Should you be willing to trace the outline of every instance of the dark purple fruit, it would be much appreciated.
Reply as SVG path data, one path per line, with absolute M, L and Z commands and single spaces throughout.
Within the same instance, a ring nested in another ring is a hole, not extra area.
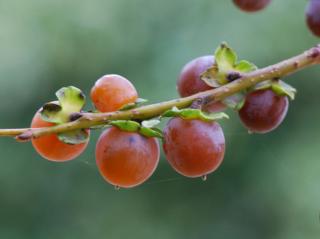
M 214 89 L 208 85 L 203 81 L 201 79 L 201 74 L 205 72 L 209 68 L 213 66 L 214 62 L 214 56 L 203 56 L 194 59 L 186 64 L 183 68 L 181 72 L 177 81 L 177 89 L 181 97 L 185 97 L 204 91 Z M 226 108 L 221 102 L 216 102 L 207 106 L 204 110 L 210 112 L 220 111 Z
M 275 93 L 272 90 L 268 89 L 266 90 L 259 90 L 249 93 L 246 97 L 244 105 L 239 112 L 240 117 L 242 122 L 249 131 L 256 133 L 266 133 L 271 131 L 279 126 L 284 119 L 287 113 L 289 104 L 288 97 L 286 96 L 280 96 Z
M 195 94 L 199 92 L 208 90 L 213 89 L 203 81 L 200 79 L 202 73 L 204 72 L 214 64 L 214 57 L 212 56 L 203 56 L 195 59 L 194 59 L 186 64 L 183 68 L 178 79 L 177 84 L 177 89 L 181 97 L 186 97 Z
M 320 0 L 310 0 L 307 6 L 306 11 L 306 21 L 309 28 L 312 32 L 315 35 L 320 37 Z
M 272 0 L 233 0 L 234 4 L 242 10 L 248 12 L 255 12 L 263 9 L 269 5 L 271 1 Z

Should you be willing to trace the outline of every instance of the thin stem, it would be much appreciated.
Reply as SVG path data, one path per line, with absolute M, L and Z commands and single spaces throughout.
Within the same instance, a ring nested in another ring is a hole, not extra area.
M 164 102 L 143 106 L 132 110 L 112 112 L 108 113 L 83 113 L 81 118 L 72 122 L 50 127 L 40 128 L 5 129 L 0 129 L 0 136 L 9 136 L 13 137 L 17 136 L 16 139 L 20 141 L 25 141 L 46 135 L 65 132 L 77 129 L 89 128 L 95 126 L 107 124 L 110 120 L 124 120 L 126 119 L 139 120 L 152 118 L 158 116 L 175 106 L 179 108 L 185 108 L 190 106 L 194 100 L 201 98 L 204 102 L 209 103 L 221 100 L 240 91 L 255 85 L 260 82 L 271 79 L 283 77 L 313 65 L 320 64 L 320 45 L 318 45 L 301 54 L 278 63 L 243 75 L 238 79 L 221 87 L 196 94 L 188 97 L 176 99 Z

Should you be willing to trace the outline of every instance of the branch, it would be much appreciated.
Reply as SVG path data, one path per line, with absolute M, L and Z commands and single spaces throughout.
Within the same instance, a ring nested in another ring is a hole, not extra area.
M 52 134 L 65 132 L 77 129 L 83 129 L 106 124 L 111 120 L 139 120 L 152 118 L 160 115 L 173 107 L 184 108 L 188 107 L 196 100 L 200 98 L 207 103 L 219 101 L 240 91 L 255 85 L 260 82 L 276 78 L 282 78 L 286 76 L 310 66 L 317 64 L 320 64 L 320 45 L 318 45 L 301 54 L 278 63 L 249 73 L 240 75 L 240 78 L 218 88 L 199 93 L 188 97 L 176 99 L 164 102 L 144 106 L 130 110 L 105 113 L 83 113 L 79 119 L 72 122 L 50 127 L 40 128 L 3 129 L 0 129 L 0 136 L 8 136 L 15 137 L 19 141 L 26 141 L 30 139 Z

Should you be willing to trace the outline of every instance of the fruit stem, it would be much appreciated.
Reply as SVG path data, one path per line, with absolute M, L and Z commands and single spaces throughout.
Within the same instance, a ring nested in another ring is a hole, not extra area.
M 72 122 L 61 124 L 56 126 L 40 128 L 3 129 L 0 129 L 0 136 L 5 136 L 14 137 L 19 141 L 27 141 L 31 139 L 51 134 L 65 132 L 77 129 L 82 129 L 107 124 L 111 120 L 141 120 L 148 119 L 159 116 L 174 106 L 181 109 L 188 107 L 196 100 L 201 99 L 207 104 L 212 102 L 219 101 L 238 92 L 253 86 L 260 82 L 265 81 L 270 79 L 281 78 L 308 67 L 316 64 L 320 64 L 320 44 L 298 55 L 270 66 L 265 67 L 249 73 L 243 74 L 237 79 L 229 83 L 218 88 L 202 92 L 188 97 L 176 99 L 154 104 L 148 105 L 133 109 L 124 111 L 119 111 L 107 113 L 82 113 L 80 118 Z

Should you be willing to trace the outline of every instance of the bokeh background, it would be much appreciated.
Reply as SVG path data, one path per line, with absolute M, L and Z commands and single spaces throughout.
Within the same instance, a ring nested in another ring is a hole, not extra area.
M 287 118 L 278 130 L 266 135 L 249 135 L 241 125 L 235 113 L 230 112 L 231 120 L 223 122 L 227 143 L 227 151 L 223 165 L 203 183 L 200 179 L 187 179 L 174 172 L 163 157 L 155 174 L 147 183 L 134 189 L 116 191 L 101 178 L 95 166 L 94 149 L 99 132 L 94 132 L 90 145 L 84 154 L 76 160 L 62 164 L 49 162 L 40 158 L 29 143 L 19 144 L 9 138 L 0 138 L 0 238 L 30 238 L 35 239 L 78 238 L 134 238 L 177 239 L 210 238 L 283 239 L 318 238 L 320 234 L 320 144 L 320 114 L 319 107 L 320 67 L 313 67 L 286 78 L 299 90 L 296 101 L 292 102 Z M 307 1 L 295 0 L 275 0 L 266 10 L 255 14 L 246 14 L 235 8 L 230 0 L 89 0 L 85 1 L 67 0 L 0 0 L 0 128 L 27 127 L 34 113 L 43 103 L 55 99 L 54 92 L 62 86 L 73 85 L 79 87 L 88 95 L 95 80 L 106 73 L 117 73 L 125 76 L 133 82 L 143 98 L 156 102 L 176 97 L 175 82 L 181 67 L 192 58 L 213 53 L 220 41 L 226 41 L 237 50 L 240 58 L 249 60 L 262 67 L 297 54 L 319 42 L 305 27 L 304 10 Z

